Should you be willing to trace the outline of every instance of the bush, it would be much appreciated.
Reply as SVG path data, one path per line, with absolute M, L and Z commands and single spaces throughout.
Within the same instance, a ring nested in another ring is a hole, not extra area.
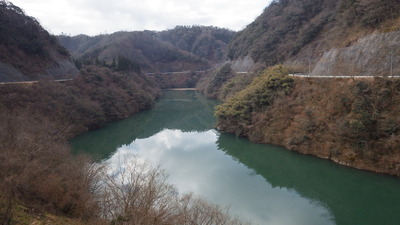
M 217 98 L 219 94 L 221 87 L 226 82 L 233 77 L 233 72 L 231 66 L 232 65 L 228 63 L 216 70 L 214 73 L 207 82 L 205 89 L 203 91 L 206 96 L 212 98 Z
M 26 113 L 9 115 L 5 114 L 0 115 L 2 123 L 0 125 L 0 199 L 5 199 L 10 210 L 3 211 L 3 215 L 0 215 L 0 219 L 3 218 L 2 224 L 12 224 L 12 214 L 15 204 L 21 200 L 40 209 L 45 209 L 54 212 L 60 211 L 72 216 L 84 219 L 92 219 L 93 213 L 97 211 L 98 207 L 94 197 L 93 185 L 97 176 L 88 169 L 90 161 L 83 156 L 71 156 L 65 140 L 64 132 L 67 128 L 55 124 L 44 118 L 39 118 Z
M 291 92 L 293 85 L 293 79 L 286 75 L 290 72 L 281 66 L 275 66 L 263 72 L 263 73 L 260 77 L 256 77 L 245 89 L 221 105 L 216 107 L 215 113 L 220 125 L 223 124 L 229 124 L 241 130 L 246 126 L 251 124 L 252 113 L 266 110 L 273 102 L 276 97 L 282 94 L 286 95 Z

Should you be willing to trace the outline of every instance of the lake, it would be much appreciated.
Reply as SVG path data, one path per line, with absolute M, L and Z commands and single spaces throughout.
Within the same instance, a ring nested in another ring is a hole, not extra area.
M 221 133 L 213 128 L 216 121 L 213 115 L 213 108 L 219 103 L 208 99 L 194 91 L 163 91 L 163 95 L 151 110 L 140 113 L 129 119 L 109 124 L 102 128 L 74 138 L 71 142 L 74 152 L 84 152 L 111 163 L 117 163 L 117 159 L 123 157 L 128 162 L 133 158 L 145 161 L 155 166 L 160 165 L 167 173 L 169 183 L 174 184 L 181 193 L 189 192 L 225 207 L 229 207 L 230 213 L 255 224 L 280 225 L 391 225 L 400 224 L 400 179 L 357 170 L 341 166 L 327 160 L 298 154 L 277 146 L 253 143 L 244 138 L 238 138 L 231 134 Z

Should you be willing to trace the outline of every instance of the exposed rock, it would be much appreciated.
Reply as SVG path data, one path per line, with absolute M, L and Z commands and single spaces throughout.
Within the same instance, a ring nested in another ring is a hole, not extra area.
M 236 60 L 232 61 L 232 69 L 236 72 L 247 72 L 255 68 L 255 63 L 253 59 L 249 55 L 242 58 L 240 58 Z
M 28 80 L 28 77 L 27 77 L 13 67 L 11 65 L 0 62 L 0 80 L 1 82 L 20 81 Z
M 44 76 L 46 76 L 47 75 L 49 78 L 56 79 L 71 78 L 76 77 L 79 73 L 78 69 L 75 66 L 71 61 L 70 59 L 61 59 L 56 62 L 49 68 L 46 70 L 46 74 Z
M 313 75 L 363 75 L 374 76 L 376 75 L 381 76 L 400 75 L 400 58 L 397 56 L 400 55 L 400 31 L 381 34 L 377 33 L 366 36 L 360 39 L 351 46 L 343 48 L 335 49 L 326 52 L 320 59 L 312 72 Z

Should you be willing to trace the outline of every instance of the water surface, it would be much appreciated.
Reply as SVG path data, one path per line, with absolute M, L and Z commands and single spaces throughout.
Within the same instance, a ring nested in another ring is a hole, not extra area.
M 103 128 L 75 138 L 72 142 L 73 150 L 78 151 L 83 150 L 111 163 L 116 163 L 121 156 L 128 161 L 134 158 L 147 161 L 154 165 L 160 165 L 169 175 L 169 182 L 175 185 L 181 193 L 192 192 L 213 202 L 230 208 L 230 212 L 256 224 L 287 225 L 326 225 L 330 224 L 347 225 L 385 225 L 400 224 L 400 181 L 396 178 L 378 175 L 340 166 L 328 161 L 298 154 L 277 146 L 256 144 L 229 134 L 222 134 L 212 128 L 215 123 L 213 107 L 218 103 L 207 99 L 193 91 L 165 91 L 163 96 L 152 110 L 146 111 L 126 120 L 110 124 Z

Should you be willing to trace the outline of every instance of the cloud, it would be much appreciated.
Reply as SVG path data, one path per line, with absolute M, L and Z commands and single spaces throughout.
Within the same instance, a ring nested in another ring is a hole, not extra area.
M 255 0 L 251 1 L 241 0 L 232 1 L 224 0 L 205 0 L 201 1 L 195 0 L 148 0 L 144 1 L 134 0 L 120 0 L 116 3 L 113 3 L 108 0 L 59 0 L 55 1 L 49 0 L 12 0 L 14 4 L 24 9 L 27 14 L 38 19 L 42 26 L 54 34 L 65 33 L 74 35 L 82 33 L 92 35 L 103 33 L 110 33 L 121 30 L 162 30 L 174 28 L 177 25 L 212 25 L 227 28 L 234 30 L 240 30 L 253 21 L 263 10 L 270 2 L 270 0 Z

